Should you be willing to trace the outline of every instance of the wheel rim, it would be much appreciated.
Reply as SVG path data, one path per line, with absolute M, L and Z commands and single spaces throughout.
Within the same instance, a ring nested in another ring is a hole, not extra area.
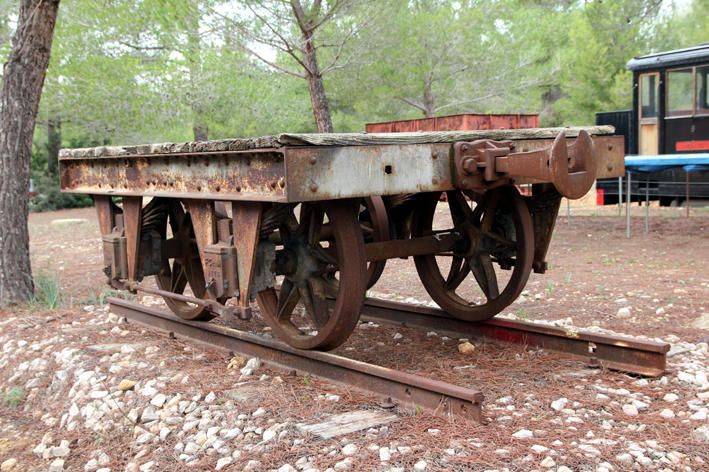
M 525 202 L 513 185 L 487 191 L 480 199 L 472 195 L 478 202 L 474 209 L 470 207 L 463 194 L 456 191 L 447 192 L 447 203 L 455 230 L 467 235 L 452 251 L 443 255 L 418 256 L 414 258 L 419 276 L 428 293 L 440 307 L 455 317 L 469 321 L 483 321 L 494 317 L 517 298 L 525 286 L 532 268 L 534 249 L 532 220 Z M 432 234 L 438 195 L 434 194 L 414 217 L 413 237 Z M 471 274 L 482 295 L 482 302 L 477 303 L 470 289 L 461 286 Z M 494 266 L 511 268 L 511 273 L 500 290 L 499 275 Z M 440 264 L 441 260 L 449 260 L 446 265 L 443 272 Z
M 389 222 L 386 208 L 383 200 L 379 195 L 362 199 L 360 206 L 359 219 L 363 234 L 365 243 L 387 241 L 390 237 Z M 371 288 L 379 279 L 386 266 L 386 260 L 380 261 L 369 261 L 367 264 L 367 289 Z
M 206 298 L 205 279 L 191 221 L 190 214 L 184 211 L 182 204 L 176 200 L 169 200 L 169 224 L 173 235 L 171 243 L 178 247 L 174 258 L 164 258 L 160 273 L 155 276 L 156 284 L 160 289 L 183 295 L 188 286 L 196 298 Z M 200 320 L 205 321 L 215 317 L 202 306 L 167 297 L 162 297 L 171 311 L 181 318 L 188 320 Z M 162 233 L 164 240 L 166 240 L 166 234 Z
M 279 292 L 271 288 L 258 293 L 257 298 L 262 316 L 279 338 L 296 348 L 328 350 L 337 347 L 346 340 L 357 325 L 366 288 L 366 267 L 363 236 L 357 217 L 357 208 L 350 200 L 301 204 L 299 221 L 292 212 L 279 227 L 282 246 L 278 251 L 276 261 L 277 272 L 285 274 Z M 329 241 L 321 241 L 321 236 L 326 234 Z

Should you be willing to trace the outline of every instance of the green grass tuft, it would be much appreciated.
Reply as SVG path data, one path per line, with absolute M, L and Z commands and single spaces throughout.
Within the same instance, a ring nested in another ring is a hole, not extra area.
M 61 292 L 59 277 L 56 275 L 48 275 L 44 273 L 39 273 L 34 280 L 35 289 L 32 301 L 35 304 L 44 306 L 49 309 L 56 309 L 64 305 L 64 298 Z
M 12 408 L 18 407 L 22 402 L 24 398 L 24 393 L 22 389 L 17 386 L 13 386 L 6 391 L 3 398 L 4 404 Z

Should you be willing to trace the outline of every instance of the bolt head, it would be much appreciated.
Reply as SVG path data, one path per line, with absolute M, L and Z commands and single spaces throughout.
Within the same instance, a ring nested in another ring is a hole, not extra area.
M 316 192 L 318 189 L 318 185 L 315 183 L 311 183 L 310 187 L 309 187 L 312 192 Z
M 472 158 L 467 158 L 462 161 L 462 169 L 468 174 L 473 174 L 477 172 L 477 162 L 475 159 L 471 157 Z

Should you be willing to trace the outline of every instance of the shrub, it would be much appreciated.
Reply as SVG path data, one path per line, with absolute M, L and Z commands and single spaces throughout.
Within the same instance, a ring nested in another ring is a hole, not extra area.
M 33 187 L 36 195 L 30 199 L 30 211 L 37 212 L 50 211 L 67 208 L 77 208 L 91 206 L 93 202 L 90 196 L 78 194 L 61 193 L 60 190 L 58 177 L 53 175 L 47 175 L 41 172 L 33 172 Z

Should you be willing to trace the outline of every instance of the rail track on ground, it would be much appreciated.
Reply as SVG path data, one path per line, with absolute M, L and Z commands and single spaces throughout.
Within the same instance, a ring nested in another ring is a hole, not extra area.
M 477 389 L 463 387 L 325 352 L 296 349 L 285 343 L 214 323 L 185 320 L 165 311 L 116 298 L 109 298 L 110 311 L 131 321 L 167 332 L 171 336 L 179 337 L 246 356 L 256 356 L 271 367 L 290 372 L 306 373 L 370 393 L 381 399 L 383 406 L 403 408 L 414 411 L 421 408 L 442 416 L 455 416 L 477 421 L 482 419 L 483 392 Z M 361 316 L 366 320 L 428 329 L 458 337 L 481 338 L 564 352 L 582 358 L 588 365 L 652 377 L 664 374 L 669 344 L 643 340 L 622 336 L 613 336 L 503 319 L 495 319 L 482 323 L 467 323 L 448 317 L 443 310 L 378 299 L 367 298 Z

